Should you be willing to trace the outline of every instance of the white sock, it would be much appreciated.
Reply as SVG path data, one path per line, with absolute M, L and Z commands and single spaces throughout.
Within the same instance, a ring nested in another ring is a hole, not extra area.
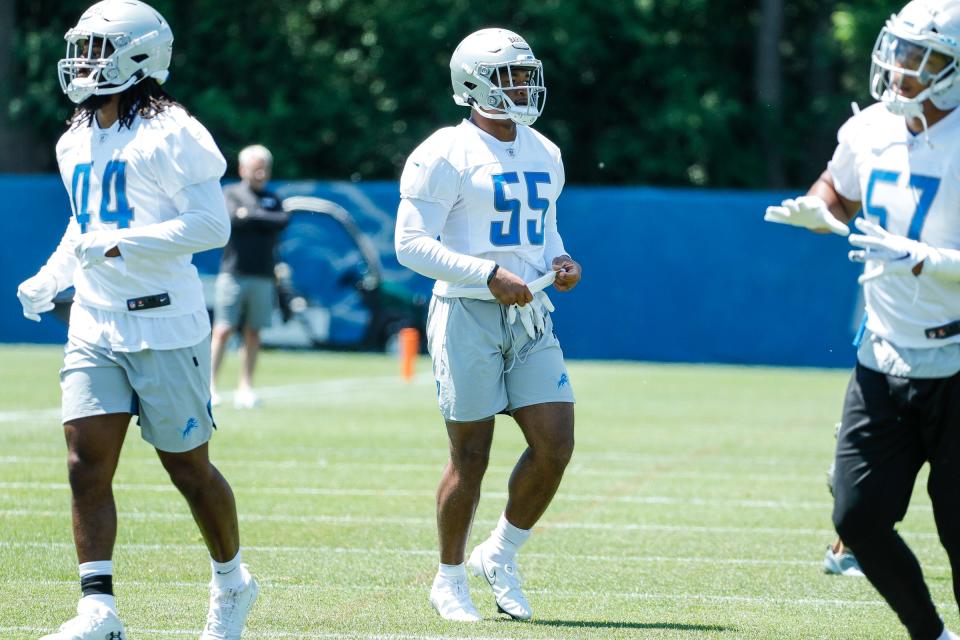
M 958 637 L 950 631 L 945 627 L 940 636 L 938 636 L 937 640 L 954 640 Z
M 212 582 L 218 589 L 223 590 L 242 586 L 243 582 L 243 578 L 241 568 L 241 554 L 239 550 L 233 559 L 226 562 L 218 562 L 211 557 Z
M 505 562 L 512 561 L 519 549 L 529 538 L 531 531 L 517 528 L 508 521 L 504 512 L 500 517 L 497 525 L 486 542 L 487 548 L 490 558 L 496 562 Z
M 455 581 L 466 580 L 466 571 L 464 563 L 453 565 L 439 563 L 437 577 L 450 581 Z
M 113 595 L 99 593 L 82 596 L 78 607 L 78 611 L 86 611 L 98 608 L 107 608 L 115 614 L 117 613 L 116 600 Z M 91 576 L 100 575 L 106 575 L 113 576 L 113 564 L 112 560 L 81 563 L 79 566 L 79 575 L 81 579 Z

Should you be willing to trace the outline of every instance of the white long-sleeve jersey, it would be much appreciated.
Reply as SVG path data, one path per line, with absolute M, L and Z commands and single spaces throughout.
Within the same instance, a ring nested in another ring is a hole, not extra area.
M 844 198 L 861 202 L 865 216 L 891 232 L 923 242 L 937 248 L 960 249 L 960 108 L 932 126 L 926 134 L 913 135 L 907 128 L 904 117 L 891 114 L 883 104 L 877 103 L 850 118 L 838 132 L 838 145 L 828 168 L 836 190 Z M 901 348 L 931 348 L 960 342 L 960 335 L 945 339 L 928 339 L 924 330 L 960 320 L 960 283 L 923 275 L 919 277 L 908 274 L 886 276 L 869 281 L 864 286 L 869 331 Z
M 457 126 L 440 129 L 423 142 L 408 158 L 400 182 L 401 201 L 396 225 L 395 246 L 399 263 L 436 280 L 434 294 L 444 296 L 452 287 L 473 289 L 469 297 L 493 299 L 485 281 L 496 262 L 529 282 L 547 271 L 555 257 L 566 253 L 557 227 L 556 202 L 564 183 L 564 171 L 559 149 L 545 137 L 527 126 L 518 125 L 516 140 L 503 143 L 466 120 Z
M 172 348 L 194 344 L 209 331 L 209 323 L 199 319 L 206 314 L 200 279 L 190 260 L 193 253 L 224 245 L 229 237 L 230 224 L 219 183 L 227 164 L 208 131 L 181 108 L 173 107 L 150 119 L 136 117 L 130 127 L 101 129 L 96 122 L 72 126 L 57 143 L 57 157 L 62 179 L 69 194 L 73 214 L 62 241 L 43 269 L 55 277 L 60 289 L 75 286 L 75 304 L 81 308 L 71 315 L 71 334 L 93 342 L 95 337 L 121 349 Z M 81 269 L 72 248 L 82 234 L 102 230 L 114 231 L 121 255 L 89 269 Z M 169 305 L 143 310 L 129 310 L 129 300 L 164 294 L 169 297 Z M 180 340 L 169 330 L 176 319 L 191 329 Z

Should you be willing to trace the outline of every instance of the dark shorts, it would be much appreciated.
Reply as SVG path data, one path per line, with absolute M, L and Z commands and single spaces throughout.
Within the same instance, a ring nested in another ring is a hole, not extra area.
M 960 486 L 960 373 L 949 378 L 913 379 L 886 375 L 858 364 L 848 385 L 841 427 L 838 435 L 834 483 L 835 497 L 835 522 L 841 512 L 855 509 L 867 516 L 866 521 L 885 526 L 901 520 L 905 515 L 919 470 L 927 462 L 931 463 L 930 490 L 932 496 L 942 490 L 953 492 Z
M 258 330 L 270 326 L 275 299 L 275 283 L 273 277 L 257 276 L 238 276 L 228 273 L 219 273 L 216 282 L 214 312 L 214 323 L 222 325 L 227 325 L 233 328 L 243 327 Z

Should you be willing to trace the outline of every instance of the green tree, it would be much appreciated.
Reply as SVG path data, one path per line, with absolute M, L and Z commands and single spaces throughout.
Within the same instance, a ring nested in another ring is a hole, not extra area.
M 702 0 L 626 0 L 602 4 L 591 0 L 406 0 L 249 0 L 245 3 L 157 0 L 153 4 L 170 20 L 176 40 L 169 90 L 211 130 L 232 164 L 240 147 L 257 141 L 274 149 L 278 178 L 396 179 L 407 154 L 437 127 L 454 124 L 467 113 L 450 100 L 448 60 L 459 39 L 478 28 L 500 25 L 523 33 L 545 65 L 548 97 L 545 113 L 536 126 L 562 147 L 569 183 L 684 185 L 735 188 L 809 183 L 823 168 L 853 99 L 866 105 L 870 48 L 885 18 L 900 7 L 885 0 L 859 0 L 855 4 L 800 0 L 783 4 L 782 35 L 764 48 L 778 53 L 780 106 L 773 115 L 758 84 L 757 40 L 765 26 L 761 0 L 748 4 Z M 34 133 L 44 151 L 34 168 L 53 170 L 52 148 L 72 107 L 60 91 L 54 67 L 64 51 L 62 35 L 88 4 L 75 0 L 16 0 L 15 71 L 8 113 L 14 123 Z M 779 168 L 775 175 L 768 171 L 774 154 Z

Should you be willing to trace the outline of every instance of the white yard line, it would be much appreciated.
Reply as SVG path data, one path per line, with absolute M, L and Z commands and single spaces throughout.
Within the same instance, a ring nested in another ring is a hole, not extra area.
M 4 411 L 0 412 L 0 423 L 7 422 L 23 423 L 28 424 L 38 422 L 47 422 L 55 420 L 59 421 L 61 417 L 61 410 L 57 408 L 55 409 L 44 409 L 26 410 Z
M 682 564 L 757 565 L 784 566 L 820 566 L 820 562 L 816 560 L 756 559 L 752 558 L 715 558 L 654 556 L 634 555 L 570 554 L 565 553 L 561 556 L 547 553 L 524 552 L 523 557 L 529 559 L 552 559 L 566 561 L 610 562 L 619 563 L 665 563 L 674 562 Z M 433 549 L 398 549 L 310 546 L 254 546 L 243 545 L 243 552 L 287 554 L 349 555 L 378 556 L 403 556 L 432 557 L 438 553 Z M 206 546 L 199 544 L 132 544 L 117 544 L 117 549 L 132 552 L 152 551 L 161 552 L 181 551 L 186 552 L 205 552 Z M 29 542 L 0 542 L 0 548 L 23 549 L 75 549 L 72 542 Z
M 824 483 L 830 458 L 810 453 L 810 464 L 799 464 L 803 461 L 796 455 L 785 454 L 781 457 L 767 455 L 755 456 L 745 453 L 691 455 L 672 453 L 590 451 L 582 448 L 574 451 L 572 465 L 599 464 L 610 466 L 615 463 L 622 463 L 622 467 L 616 471 L 620 475 L 665 474 L 672 473 L 685 474 L 698 472 L 690 468 L 690 464 L 701 464 L 724 463 L 738 469 L 754 466 L 775 467 L 781 471 L 755 474 L 759 478 L 792 480 L 798 469 L 803 477 Z M 393 457 L 433 458 L 442 466 L 446 449 L 442 443 L 432 447 L 398 447 L 389 445 L 361 447 L 343 447 L 324 444 L 321 435 L 315 438 L 308 436 L 299 445 L 274 449 L 280 452 L 285 450 L 294 451 L 299 455 L 313 447 L 318 454 L 350 456 L 361 458 L 389 455 Z M 438 416 L 437 423 L 423 428 L 443 430 L 442 422 Z M 337 460 L 318 457 L 318 461 L 325 461 L 330 464 L 338 464 Z M 668 467 L 674 464 L 683 464 L 685 468 L 681 470 Z M 295 464 L 317 464 L 312 461 L 298 460 Z M 746 472 L 735 477 L 747 477 L 752 472 Z M 650 465 L 646 468 L 638 466 L 639 462 Z M 260 461 L 267 464 L 275 464 L 271 461 Z M 275 463 L 286 463 L 285 459 Z
M 407 383 L 401 380 L 399 375 L 370 376 L 317 381 L 318 382 L 281 385 L 257 388 L 257 392 L 261 399 L 268 400 L 279 399 L 288 400 L 294 398 L 305 397 L 312 401 L 320 401 L 318 394 L 333 394 L 337 399 L 341 399 L 337 394 L 354 391 L 382 391 L 385 387 L 399 390 L 408 387 Z M 44 408 L 44 409 L 0 411 L 0 422 L 14 422 L 29 423 L 61 418 L 60 408 Z M 415 383 L 422 384 L 432 383 L 432 375 L 421 374 L 414 379 Z M 234 392 L 223 392 L 222 396 L 225 406 L 231 406 Z
M 757 527 L 641 524 L 634 523 L 564 522 L 549 522 L 535 526 L 540 530 L 637 531 L 684 533 L 762 535 L 789 535 L 827 537 L 835 536 L 835 532 L 830 529 Z M 417 526 L 431 529 L 437 525 L 434 517 L 382 517 L 274 514 L 260 514 L 240 512 L 240 520 L 246 522 L 278 522 L 294 524 L 326 524 L 336 526 L 395 526 L 406 527 Z M 123 511 L 118 515 L 122 519 L 144 521 L 192 521 L 192 515 L 185 513 L 139 511 Z M 69 518 L 68 509 L 54 511 L 50 510 L 11 509 L 0 511 L 0 518 Z M 937 533 L 908 533 L 909 539 L 922 539 L 939 540 Z M 474 526 L 495 526 L 498 520 L 474 520 Z
M 701 601 L 725 603 L 734 602 L 769 605 L 830 606 L 887 606 L 885 601 L 878 598 L 869 600 L 814 598 L 784 598 L 777 596 L 746 596 L 711 594 L 662 593 L 648 593 L 640 591 L 545 589 L 523 589 L 527 594 L 558 598 L 580 600 L 588 598 L 628 600 Z M 354 585 L 332 584 L 328 581 L 318 582 L 303 582 L 292 584 L 285 582 L 275 582 L 257 577 L 263 590 L 280 591 L 342 592 L 346 591 L 365 592 L 422 592 L 425 586 L 415 583 L 404 583 L 389 585 Z M 29 580 L 0 578 L 0 584 L 16 587 L 44 587 L 75 586 L 78 580 Z M 156 589 L 158 582 L 154 580 L 126 580 L 122 581 L 125 588 L 139 588 Z M 162 581 L 165 587 L 199 589 L 207 586 L 200 582 Z
M 574 461 L 566 470 L 566 476 L 595 476 L 623 478 L 627 476 L 650 475 L 653 480 L 668 478 L 699 480 L 727 480 L 741 482 L 771 482 L 780 484 L 825 485 L 825 473 L 795 475 L 791 474 L 776 474 L 742 473 L 650 468 L 644 469 L 634 466 L 629 470 L 613 468 L 608 464 L 599 461 L 592 466 L 576 461 L 578 454 L 574 453 Z M 314 460 L 274 460 L 229 458 L 215 461 L 218 466 L 225 468 L 246 468 L 328 470 L 358 470 L 371 469 L 402 473 L 414 473 L 427 472 L 439 475 L 446 461 L 440 459 L 431 463 L 399 463 L 332 460 L 324 458 Z M 0 456 L 0 464 L 49 465 L 65 465 L 66 455 L 65 450 L 63 456 L 37 455 L 10 455 Z M 513 470 L 513 465 L 489 465 L 487 473 L 508 473 Z M 157 460 L 152 456 L 135 456 L 122 459 L 128 463 L 134 460 L 155 464 Z M 331 452 L 329 448 L 321 447 L 322 451 Z M 394 450 L 384 448 L 381 452 Z
M 263 631 L 247 628 L 243 634 L 243 638 L 289 638 L 327 640 L 449 640 L 452 636 L 446 635 L 388 634 L 371 634 L 359 632 L 344 633 L 307 631 L 303 632 Z M 198 629 L 154 629 L 127 626 L 127 631 L 133 636 L 138 637 L 143 635 L 152 636 L 182 636 L 197 637 Z M 456 640 L 546 640 L 541 636 L 527 639 L 510 635 L 486 636 L 462 636 L 458 634 Z M 0 633 L 12 632 L 36 634 L 49 632 L 51 629 L 40 627 L 0 627 Z M 492 623 L 496 619 L 491 618 Z
M 686 556 L 583 554 L 528 552 L 522 554 L 525 559 L 548 560 L 580 562 L 649 564 L 662 563 L 746 566 L 776 566 L 819 567 L 823 563 L 818 559 L 795 559 L 733 558 Z M 243 545 L 243 552 L 275 554 L 346 555 L 402 557 L 434 557 L 438 552 L 434 549 L 397 549 L 352 547 Z M 115 547 L 120 551 L 133 553 L 140 552 L 196 552 L 202 554 L 207 550 L 203 544 L 166 544 L 120 543 Z M 20 542 L 0 541 L 0 549 L 25 549 L 74 550 L 74 542 L 46 542 L 28 541 Z M 924 570 L 949 571 L 950 566 L 924 564 Z
M 707 498 L 693 498 L 687 497 L 585 494 L 559 492 L 554 501 L 563 502 L 618 503 L 650 505 L 749 508 L 756 509 L 828 511 L 832 509 L 830 501 L 809 501 Z M 254 495 L 294 495 L 340 497 L 392 497 L 435 498 L 435 490 L 405 489 L 395 489 L 279 486 L 269 487 L 244 486 L 236 489 L 239 493 Z M 68 491 L 68 483 L 46 482 L 0 482 L 0 490 L 57 491 Z M 124 483 L 114 483 L 113 487 L 118 490 L 176 494 L 176 489 L 172 484 Z M 928 503 L 916 502 L 909 508 L 930 513 L 933 507 Z M 493 492 L 483 494 L 491 498 L 504 499 L 508 497 L 507 492 Z
M 398 391 L 409 389 L 411 385 L 402 381 L 398 375 L 385 375 L 348 378 L 258 388 L 257 393 L 263 400 L 276 399 L 288 400 L 298 398 L 319 403 L 325 393 L 340 401 L 344 399 L 341 394 L 348 392 L 381 392 L 385 388 Z M 574 465 L 591 461 L 608 463 L 618 461 L 632 466 L 641 461 L 651 461 L 658 464 L 673 461 L 689 461 L 691 454 L 663 454 L 646 452 L 612 451 L 579 452 L 574 453 Z M 712 454 L 704 458 L 713 461 L 726 461 L 742 466 L 768 466 L 797 468 L 798 455 L 771 456 L 767 454 L 754 456 L 742 453 L 728 455 Z M 321 451 L 349 454 L 382 454 L 385 450 L 398 455 L 435 456 L 442 452 L 442 448 L 386 447 L 323 447 Z M 44 408 L 29 410 L 0 411 L 0 422 L 18 422 L 28 424 L 41 421 L 59 420 L 60 408 Z M 433 381 L 431 374 L 421 373 L 414 380 L 415 384 L 432 387 Z M 826 459 L 819 461 L 819 457 L 811 453 L 811 460 L 818 460 L 813 463 L 826 469 L 830 461 Z M 222 395 L 225 406 L 230 406 L 233 394 L 225 391 Z M 779 478 L 778 473 L 759 474 L 764 477 Z M 654 469 L 642 471 L 638 473 L 660 473 Z M 8 456 L 0 459 L 17 460 L 19 456 Z M 438 415 L 436 428 L 441 429 L 442 425 Z M 784 479 L 792 474 L 782 473 Z

